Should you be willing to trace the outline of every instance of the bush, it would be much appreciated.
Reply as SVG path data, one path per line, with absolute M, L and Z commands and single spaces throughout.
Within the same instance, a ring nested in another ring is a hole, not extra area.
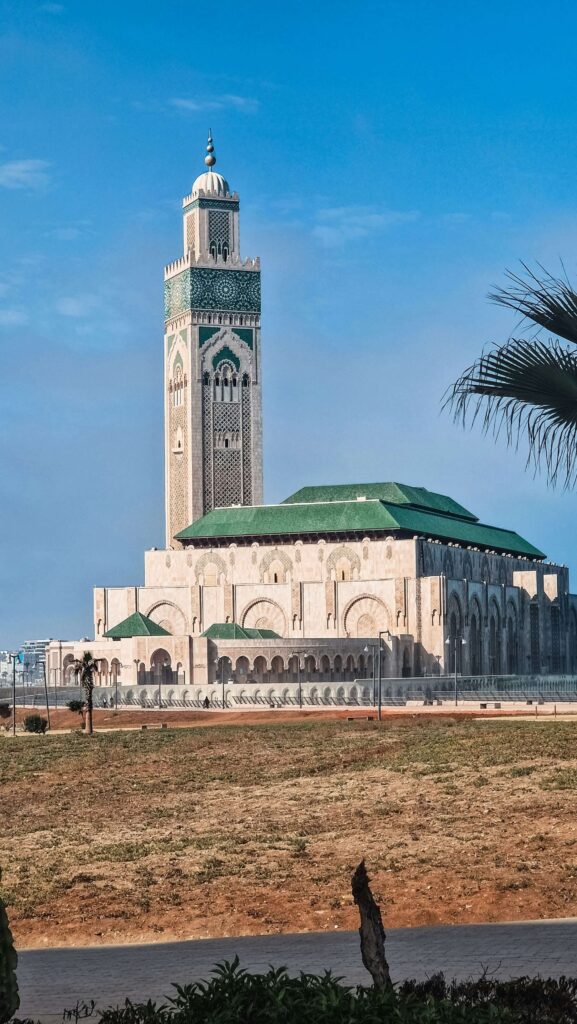
M 0 703 L 0 719 L 10 718 L 12 713 L 10 704 L 5 703 Z
M 38 714 L 29 714 L 24 719 L 24 731 L 31 733 L 38 733 L 44 734 L 46 730 L 48 723 L 46 718 L 44 718 Z
M 85 707 L 85 701 L 78 699 L 71 699 L 65 706 L 72 712 L 79 714 L 83 714 Z
M 328 972 L 321 977 L 304 974 L 291 979 L 284 969 L 270 969 L 267 974 L 252 975 L 241 969 L 237 960 L 217 966 L 211 980 L 176 988 L 176 996 L 161 1007 L 153 1003 L 133 1004 L 127 1000 L 124 1007 L 100 1012 L 100 1024 L 249 1024 L 394 1024 L 516 1024 L 572 1024 L 577 1021 L 577 980 L 548 980 L 524 978 L 502 983 L 482 977 L 478 982 L 447 983 L 441 974 L 424 983 L 406 982 L 395 991 L 361 987 L 354 989 L 345 986 Z

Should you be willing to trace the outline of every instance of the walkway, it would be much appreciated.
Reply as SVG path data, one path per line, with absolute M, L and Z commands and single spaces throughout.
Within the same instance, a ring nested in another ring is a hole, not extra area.
M 239 955 L 243 966 L 253 971 L 264 971 L 269 964 L 286 966 L 292 971 L 322 972 L 327 967 L 351 984 L 371 982 L 360 958 L 357 932 L 327 932 L 189 941 L 136 946 L 46 949 L 21 952 L 19 962 L 19 980 L 22 1004 L 18 1016 L 30 1016 L 50 1024 L 60 1021 L 62 1009 L 74 1006 L 79 999 L 95 999 L 101 1007 L 121 1003 L 127 995 L 133 1000 L 160 999 L 169 992 L 171 982 L 184 982 L 207 977 L 215 963 Z M 463 978 L 479 975 L 485 968 L 501 977 L 540 974 L 544 976 L 577 975 L 577 919 L 508 924 L 393 929 L 388 933 L 387 952 L 393 979 L 424 978 L 442 969 L 450 977 Z

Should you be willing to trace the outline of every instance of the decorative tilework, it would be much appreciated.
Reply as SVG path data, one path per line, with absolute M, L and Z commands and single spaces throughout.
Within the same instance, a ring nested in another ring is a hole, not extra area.
M 254 341 L 254 333 L 253 329 L 249 328 L 242 328 L 234 327 L 233 330 L 234 334 L 240 338 L 249 348 L 253 349 Z
M 250 348 L 253 349 L 254 341 L 254 331 L 250 328 L 231 327 L 233 333 Z M 199 328 L 199 347 L 201 347 L 215 335 L 222 330 L 222 326 L 211 327 L 202 325 Z
M 189 309 L 214 310 L 248 312 L 260 312 L 261 289 L 260 288 L 260 271 L 240 271 L 229 269 L 194 268 L 186 270 L 165 282 L 165 315 L 166 319 L 176 316 Z
M 209 246 L 215 244 L 220 254 L 222 251 L 222 245 L 230 245 L 229 232 L 229 216 L 228 212 L 219 210 L 209 210 Z
M 216 369 L 219 364 L 224 361 L 230 362 L 236 367 L 237 371 L 240 369 L 240 361 L 236 355 L 231 350 L 228 346 L 224 346 L 214 355 L 212 362 L 213 368 Z
M 183 208 L 183 213 L 189 213 L 193 208 L 220 210 L 228 210 L 237 211 L 239 208 L 239 200 L 224 200 L 201 198 L 197 198 Z

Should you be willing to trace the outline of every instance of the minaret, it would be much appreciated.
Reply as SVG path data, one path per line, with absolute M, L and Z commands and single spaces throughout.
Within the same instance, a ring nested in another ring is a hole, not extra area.
M 262 504 L 262 447 L 260 321 L 260 259 L 241 260 L 239 234 L 239 195 L 231 192 L 225 179 L 213 169 L 216 162 L 213 140 L 209 132 L 205 162 L 207 170 L 195 180 L 190 194 L 183 200 L 184 256 L 165 267 L 165 450 L 167 546 L 180 546 L 173 538 L 182 529 L 217 506 Z

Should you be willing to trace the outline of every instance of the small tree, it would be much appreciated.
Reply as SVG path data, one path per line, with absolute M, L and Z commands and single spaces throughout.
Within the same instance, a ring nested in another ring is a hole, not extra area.
M 91 652 L 85 651 L 81 659 L 75 659 L 73 666 L 73 671 L 76 678 L 84 692 L 86 700 L 86 731 L 89 735 L 93 735 L 93 692 L 95 684 L 94 678 L 98 671 L 98 661 L 94 659 Z
M 67 707 L 71 712 L 79 714 L 82 718 L 82 723 L 84 729 L 85 723 L 86 701 L 78 699 L 73 699 L 67 703 Z

